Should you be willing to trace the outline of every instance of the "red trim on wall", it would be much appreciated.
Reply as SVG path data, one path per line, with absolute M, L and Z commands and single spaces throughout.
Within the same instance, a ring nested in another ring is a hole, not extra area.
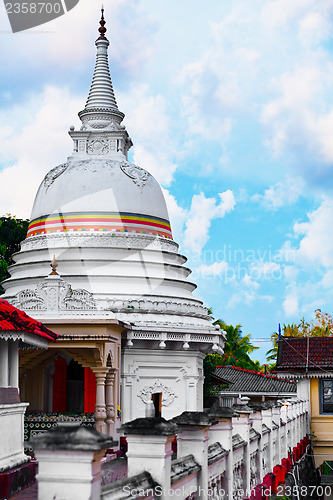
M 94 413 L 95 409 L 96 401 L 96 382 L 95 375 L 89 367 L 85 367 L 84 370 L 84 413 Z
M 67 373 L 67 364 L 64 358 L 59 356 L 55 361 L 55 371 L 53 379 L 53 405 L 52 412 L 66 412 Z

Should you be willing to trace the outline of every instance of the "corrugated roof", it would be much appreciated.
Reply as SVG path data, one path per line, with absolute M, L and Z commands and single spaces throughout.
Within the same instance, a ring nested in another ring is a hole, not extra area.
M 230 381 L 228 388 L 223 390 L 226 392 L 255 393 L 296 393 L 296 383 L 289 380 L 282 379 L 272 375 L 255 372 L 253 371 L 231 366 L 225 366 L 223 367 L 216 367 L 215 373 L 217 376 Z
M 278 352 L 276 370 L 279 371 L 284 371 L 295 370 L 304 372 L 307 367 L 309 371 L 317 371 L 323 369 L 333 369 L 333 337 L 281 337 L 278 343 Z
M 59 336 L 39 322 L 29 316 L 24 312 L 11 305 L 8 301 L 0 298 L 0 331 L 21 331 L 37 335 L 51 341 L 55 341 Z

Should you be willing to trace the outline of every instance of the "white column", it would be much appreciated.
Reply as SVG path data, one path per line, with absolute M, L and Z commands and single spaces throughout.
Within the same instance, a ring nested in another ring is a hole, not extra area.
M 106 417 L 105 392 L 105 384 L 106 374 L 109 368 L 99 367 L 92 367 L 93 372 L 94 371 L 96 379 L 96 396 L 95 419 L 96 423 L 95 426 L 97 430 L 103 433 L 106 433 L 106 425 L 105 421 Z
M 226 487 L 227 499 L 232 500 L 233 498 L 233 458 L 232 435 L 233 431 L 232 420 L 232 412 L 230 408 L 230 417 L 219 417 L 219 413 L 222 414 L 223 408 L 219 408 L 215 413 L 213 410 L 209 413 L 220 422 L 219 423 L 210 427 L 209 432 L 209 444 L 212 444 L 218 441 L 221 445 L 228 453 L 226 468 Z
M 18 378 L 19 372 L 19 360 L 18 345 L 18 341 L 12 341 L 14 340 L 10 341 L 9 342 L 9 348 L 8 352 L 9 358 L 9 386 L 12 387 L 18 388 L 19 386 Z
M 0 339 L 0 387 L 8 387 L 9 382 L 8 371 L 8 343 L 6 340 Z
M 278 466 L 281 462 L 281 433 L 280 412 L 280 407 L 274 407 L 273 409 L 272 407 L 273 420 L 278 427 L 277 431 L 276 448 L 276 459 L 277 457 L 276 463 L 273 464 L 273 467 L 278 464 Z
M 114 427 L 116 411 L 115 410 L 114 395 L 115 371 L 114 369 L 110 369 L 106 376 L 105 385 L 105 393 L 106 415 L 106 421 L 105 419 L 106 427 L 106 431 L 107 435 L 112 436 L 114 433 Z
M 258 453 L 258 469 L 259 483 L 262 481 L 263 477 L 263 440 L 262 435 L 263 437 L 262 424 L 262 411 L 257 409 L 254 413 L 249 416 L 250 422 L 252 423 L 253 429 L 259 433 L 260 434 Z
M 267 464 L 267 468 L 268 472 L 272 472 L 273 466 L 273 439 L 272 418 L 272 410 L 270 409 L 266 409 L 262 411 L 263 423 L 269 428 L 268 441 L 268 445 Z
M 185 411 L 181 415 L 174 418 L 173 420 L 178 426 L 179 430 L 177 438 L 177 457 L 181 458 L 191 454 L 195 460 L 201 467 L 201 471 L 199 475 L 198 482 L 199 498 L 207 498 L 208 492 L 208 483 L 209 479 L 208 468 L 208 432 L 211 425 L 215 425 L 219 422 L 214 418 L 202 412 L 189 412 Z
M 177 431 L 177 426 L 173 423 L 162 418 L 140 418 L 122 425 L 119 431 L 126 435 L 128 446 L 127 458 L 128 468 L 128 477 L 132 477 L 145 471 L 149 472 L 154 480 L 158 483 L 161 488 L 161 494 L 157 497 L 162 500 L 170 498 L 169 493 L 171 486 L 171 469 L 172 443 Z
M 159 498 L 169 498 L 168 494 L 163 495 L 170 490 L 171 482 L 171 468 L 172 444 L 175 434 L 171 435 L 126 435 L 128 446 L 127 456 L 128 470 L 128 477 L 132 477 L 145 471 L 149 472 L 154 480 L 162 487 L 162 493 Z
M 38 484 L 38 500 L 50 499 L 83 500 L 101 500 L 101 460 L 104 455 L 104 450 L 116 444 L 106 437 L 101 439 L 100 435 L 95 430 L 84 427 L 63 424 L 41 435 L 33 437 L 30 442 L 35 451 L 39 466 L 37 478 Z
M 249 419 L 250 413 L 241 413 L 241 405 L 237 405 L 237 411 L 239 412 L 239 416 L 232 419 L 233 429 L 234 434 L 239 434 L 246 444 L 244 450 L 244 467 L 245 477 L 243 477 L 243 481 L 244 489 L 246 492 L 250 491 L 250 436 L 249 432 L 250 432 L 251 423 Z

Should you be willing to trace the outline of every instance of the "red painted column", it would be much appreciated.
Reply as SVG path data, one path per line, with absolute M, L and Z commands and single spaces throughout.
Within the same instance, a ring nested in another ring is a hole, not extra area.
M 66 360 L 59 356 L 55 361 L 55 371 L 53 379 L 53 406 L 52 408 L 53 412 L 65 412 L 66 410 L 67 381 L 67 365 Z
M 89 367 L 85 367 L 84 370 L 84 413 L 94 413 L 95 409 L 96 401 L 96 380 L 95 375 Z

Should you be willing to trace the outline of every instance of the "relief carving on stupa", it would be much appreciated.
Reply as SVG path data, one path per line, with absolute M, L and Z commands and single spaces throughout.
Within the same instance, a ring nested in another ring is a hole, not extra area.
M 88 141 L 88 152 L 89 154 L 102 155 L 107 154 L 109 151 L 109 143 L 107 139 L 99 138 L 99 137 L 92 140 Z
M 122 162 L 120 166 L 121 170 L 129 177 L 133 180 L 133 182 L 137 185 L 142 189 L 144 186 L 149 175 L 149 173 L 140 167 L 134 164 L 132 164 L 128 162 Z
M 59 176 L 67 169 L 68 165 L 68 163 L 67 162 L 57 166 L 48 172 L 44 179 L 44 185 L 47 191 L 48 189 Z
M 47 278 L 44 281 L 37 284 L 35 290 L 29 289 L 23 290 L 17 294 L 13 300 L 11 301 L 14 306 L 26 310 L 41 310 L 45 311 L 66 310 L 96 310 L 97 308 L 96 303 L 91 293 L 86 290 L 80 289 L 75 289 L 73 290 L 69 283 L 59 278 L 58 280 L 50 282 Z

